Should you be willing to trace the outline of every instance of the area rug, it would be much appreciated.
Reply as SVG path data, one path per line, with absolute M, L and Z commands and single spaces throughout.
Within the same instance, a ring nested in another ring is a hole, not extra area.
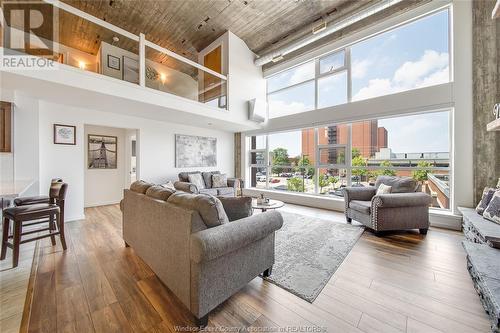
M 265 279 L 309 302 L 313 302 L 350 251 L 363 232 L 363 227 L 284 212 L 281 212 L 284 220 L 283 227 L 276 234 L 276 244 L 275 263 L 273 267 L 271 276 Z

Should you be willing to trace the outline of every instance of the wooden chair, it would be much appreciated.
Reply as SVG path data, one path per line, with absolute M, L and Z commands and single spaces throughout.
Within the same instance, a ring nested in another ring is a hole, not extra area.
M 21 244 L 48 237 L 51 238 L 52 245 L 55 245 L 55 236 L 59 235 L 63 249 L 66 250 L 66 245 L 64 233 L 64 205 L 67 188 L 67 184 L 62 182 L 53 182 L 51 185 L 48 203 L 37 203 L 29 205 L 25 205 L 8 208 L 4 210 L 2 243 L 0 260 L 4 260 L 6 256 L 7 247 L 13 248 L 13 267 L 17 267 L 18 263 L 20 243 Z M 44 227 L 23 232 L 22 228 L 48 222 L 48 227 Z M 47 231 L 49 232 L 34 237 L 22 240 L 21 237 L 26 235 L 38 233 Z M 9 229 L 11 220 L 13 223 L 13 235 L 9 236 Z M 9 243 L 9 238 L 13 238 L 13 242 Z

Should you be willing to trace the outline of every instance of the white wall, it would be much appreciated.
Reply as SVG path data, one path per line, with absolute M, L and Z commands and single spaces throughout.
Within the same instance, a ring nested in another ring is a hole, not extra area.
M 164 74 L 166 77 L 165 83 L 161 82 L 160 78 L 157 80 L 151 80 L 147 78 L 145 82 L 147 87 L 158 90 L 175 94 L 176 95 L 195 100 L 198 100 L 198 82 L 189 75 L 169 67 L 148 59 L 146 59 L 146 66 L 154 69 L 160 74 Z M 101 66 L 101 73 L 105 75 L 110 76 L 122 80 L 123 66 L 123 57 L 125 56 L 139 61 L 139 57 L 138 55 L 128 51 L 104 42 L 102 42 L 99 51 Z M 120 71 L 107 66 L 107 55 L 112 55 L 120 59 Z M 183 68 L 189 66 L 182 63 Z M 170 61 L 176 61 L 174 58 Z
M 244 41 L 228 30 L 226 33 L 217 39 L 204 49 L 199 52 L 198 61 L 201 65 L 205 55 L 219 45 L 222 45 L 222 70 L 223 74 L 228 76 L 228 109 L 233 119 L 243 123 L 255 123 L 248 120 L 248 101 L 256 98 L 266 101 L 266 81 L 263 77 L 262 68 L 254 65 L 255 54 L 250 50 Z
M 85 175 L 84 190 L 84 207 L 90 207 L 117 203 L 123 198 L 123 189 L 128 186 L 125 182 L 127 172 L 126 159 L 130 156 L 126 148 L 126 139 L 127 129 L 123 129 L 114 127 L 109 127 L 88 125 L 84 125 L 84 155 L 84 170 Z M 117 137 L 117 169 L 88 169 L 88 134 L 99 135 L 113 136 Z
M 44 101 L 39 102 L 39 123 L 40 169 L 39 176 L 41 189 L 48 188 L 50 179 L 54 177 L 61 177 L 69 184 L 66 216 L 68 220 L 83 218 L 85 199 L 85 170 L 84 166 L 85 150 L 84 124 L 123 128 L 133 128 L 138 129 L 138 146 L 140 178 L 155 183 L 163 183 L 169 180 L 176 180 L 179 172 L 183 170 L 175 168 L 175 134 L 187 134 L 217 137 L 217 167 L 211 168 L 193 168 L 189 170 L 220 170 L 232 177 L 234 173 L 234 139 L 232 133 L 175 124 L 135 117 L 121 115 L 113 113 L 73 107 Z M 53 127 L 54 123 L 73 125 L 77 127 L 77 141 L 76 146 L 53 145 Z M 18 130 L 22 130 L 24 126 L 20 125 Z
M 39 132 L 38 125 L 39 120 L 38 115 L 39 108 L 38 101 L 21 93 L 16 92 L 14 96 L 14 140 L 13 144 L 14 160 L 14 178 L 17 180 L 35 180 L 33 186 L 25 192 L 25 195 L 33 195 L 38 194 L 39 190 L 38 184 L 39 164 L 39 153 L 38 136 Z M 48 186 L 43 194 L 48 194 Z

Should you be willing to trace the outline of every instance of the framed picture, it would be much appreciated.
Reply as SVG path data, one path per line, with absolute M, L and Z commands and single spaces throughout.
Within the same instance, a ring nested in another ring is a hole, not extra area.
M 123 80 L 126 81 L 137 84 L 139 84 L 139 64 L 137 60 L 124 56 L 123 57 Z
M 88 164 L 88 169 L 117 169 L 117 137 L 113 136 L 100 135 L 88 134 L 88 152 L 87 156 Z
M 213 167 L 217 166 L 217 138 L 175 134 L 175 168 L 196 167 Z
M 107 57 L 107 65 L 108 67 L 116 70 L 120 70 L 120 58 L 118 57 L 113 56 L 108 54 Z
M 54 144 L 71 145 L 76 145 L 76 126 L 69 125 L 55 124 L 53 125 L 54 131 Z

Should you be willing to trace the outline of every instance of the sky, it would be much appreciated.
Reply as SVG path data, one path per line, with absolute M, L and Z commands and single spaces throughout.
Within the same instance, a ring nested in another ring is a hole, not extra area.
M 448 12 L 445 10 L 353 45 L 351 49 L 352 77 L 352 95 L 354 101 L 442 83 L 449 81 Z M 379 125 L 388 129 L 388 143 L 393 152 L 449 152 L 449 112 L 436 113 L 379 120 Z M 280 116 L 314 109 L 314 83 L 311 83 L 269 96 L 270 116 L 274 113 Z M 335 76 L 326 78 L 318 83 L 320 107 L 341 104 L 347 102 L 346 83 L 346 75 L 342 72 Z M 273 91 L 288 85 L 301 82 L 314 77 L 314 63 L 309 63 L 298 67 L 292 71 L 282 73 L 268 80 L 268 90 Z M 270 139 L 270 150 L 279 146 L 288 148 L 290 156 L 300 155 L 301 145 L 301 136 L 293 132 L 273 135 L 274 138 Z

